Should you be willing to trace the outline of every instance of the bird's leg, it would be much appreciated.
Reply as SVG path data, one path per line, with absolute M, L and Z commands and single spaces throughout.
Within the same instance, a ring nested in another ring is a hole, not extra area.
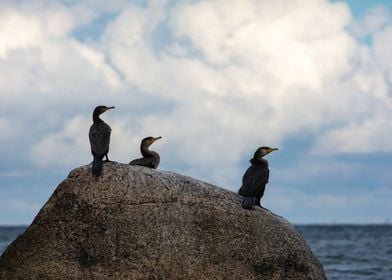
M 105 162 L 110 162 L 109 158 L 108 160 L 108 155 L 106 153 L 105 158 L 106 156 L 106 160 L 103 161 Z

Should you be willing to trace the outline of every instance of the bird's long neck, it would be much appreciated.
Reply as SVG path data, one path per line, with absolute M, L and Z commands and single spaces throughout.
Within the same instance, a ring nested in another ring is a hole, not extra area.
M 93 115 L 93 123 L 95 124 L 99 123 L 103 123 L 103 121 L 104 120 L 100 119 L 100 114 L 102 114 L 98 112 L 94 112 Z
M 141 145 L 140 147 L 141 153 L 143 156 L 144 157 L 149 157 L 154 156 L 155 152 L 150 150 L 149 149 L 149 145 Z
M 251 164 L 254 165 L 263 165 L 267 164 L 268 166 L 268 161 L 266 159 L 259 157 L 253 157 L 250 161 Z

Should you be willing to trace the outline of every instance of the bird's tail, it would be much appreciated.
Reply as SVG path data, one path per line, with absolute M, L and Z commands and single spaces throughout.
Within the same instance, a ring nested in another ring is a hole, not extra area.
M 257 198 L 248 196 L 243 198 L 242 207 L 245 209 L 253 209 L 253 207 L 256 203 L 256 199 Z
M 100 175 L 102 168 L 102 159 L 101 159 L 98 157 L 94 156 L 93 162 L 92 165 L 92 173 L 93 175 L 98 177 Z

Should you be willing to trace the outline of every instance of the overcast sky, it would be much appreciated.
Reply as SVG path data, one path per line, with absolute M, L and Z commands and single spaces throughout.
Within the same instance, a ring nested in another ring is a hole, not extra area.
M 264 0 L 157 0 L 153 1 L 141 0 L 55 0 L 1 0 L 0 5 L 0 181 L 0 224 L 29 224 L 57 186 L 71 170 L 91 161 L 88 135 L 92 111 L 97 104 L 117 107 L 101 116 L 113 128 L 109 159 L 126 163 L 139 156 L 139 142 L 145 136 L 163 136 L 153 147 L 162 155 L 160 169 L 174 171 L 235 191 L 240 187 L 242 177 L 256 148 L 265 145 L 280 148 L 268 156 L 271 172 L 270 181 L 261 204 L 294 223 L 381 223 L 392 219 L 392 121 L 392 1 Z

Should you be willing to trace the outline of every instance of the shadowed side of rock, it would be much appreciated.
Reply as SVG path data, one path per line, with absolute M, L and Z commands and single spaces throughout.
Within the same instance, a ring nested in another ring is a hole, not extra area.
M 65 180 L 61 183 L 27 230 L 11 244 L 0 258 L 0 279 L 69 279 L 168 279 L 326 279 L 322 267 L 302 238 L 290 224 L 267 210 L 261 209 L 250 211 L 241 208 L 241 197 L 234 193 L 182 175 L 145 168 L 114 163 L 105 163 L 100 178 L 91 177 L 91 166 L 86 166 L 73 170 Z

